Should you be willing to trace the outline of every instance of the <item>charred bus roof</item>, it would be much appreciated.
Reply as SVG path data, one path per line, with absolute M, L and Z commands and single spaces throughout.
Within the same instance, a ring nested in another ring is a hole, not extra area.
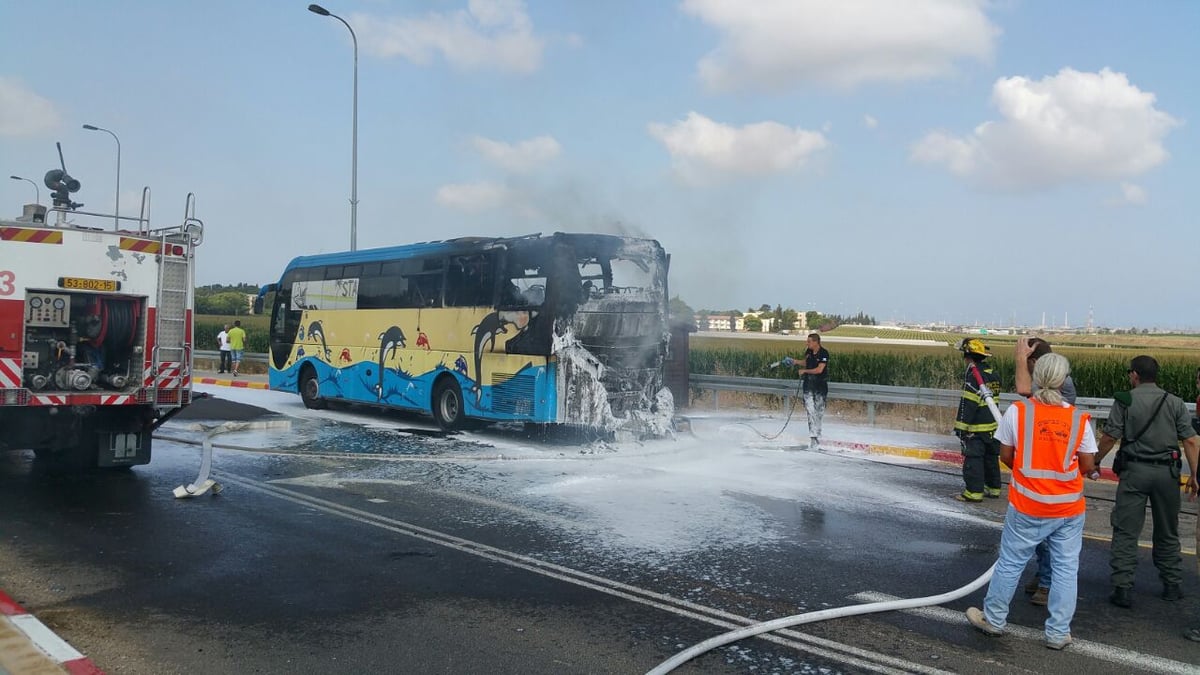
M 651 239 L 603 234 L 590 234 L 557 232 L 549 235 L 535 234 L 516 237 L 467 237 L 361 250 L 295 257 L 285 268 L 284 273 L 293 269 L 335 264 L 349 264 L 438 255 L 452 255 L 490 249 L 509 249 L 527 246 L 536 247 L 560 242 L 567 244 L 588 255 L 611 257 L 637 252 L 655 260 L 666 256 L 658 241 Z

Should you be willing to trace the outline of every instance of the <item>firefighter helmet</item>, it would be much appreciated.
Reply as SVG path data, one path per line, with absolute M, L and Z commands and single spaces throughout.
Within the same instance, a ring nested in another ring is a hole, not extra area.
M 958 349 L 966 355 L 972 355 L 984 358 L 990 356 L 990 351 L 983 341 L 977 338 L 964 338 L 959 342 Z

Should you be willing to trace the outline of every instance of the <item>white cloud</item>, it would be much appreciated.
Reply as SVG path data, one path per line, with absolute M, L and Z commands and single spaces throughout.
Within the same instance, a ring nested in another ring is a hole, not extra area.
M 54 104 L 26 87 L 22 81 L 12 78 L 0 77 L 0 137 L 31 137 L 57 128 L 61 122 L 61 116 Z
M 959 137 L 943 132 L 931 132 L 913 145 L 910 157 L 917 162 L 943 165 L 955 174 L 989 186 L 1013 188 L 1040 188 L 1075 180 L 1110 180 L 1140 175 L 1169 158 L 1162 141 L 1180 122 L 1154 107 L 1155 96 L 1132 85 L 1124 74 L 1105 69 L 1095 74 L 1064 68 L 1056 75 L 1033 81 L 1023 77 L 1002 78 L 993 85 L 992 101 L 1003 119 L 981 123 L 970 135 Z
M 512 201 L 513 195 L 509 189 L 502 185 L 490 182 L 450 184 L 439 187 L 435 197 L 437 202 L 444 206 L 462 211 L 473 213 L 494 209 L 507 205 Z
M 1148 197 L 1145 189 L 1138 185 L 1126 182 L 1120 183 L 1120 197 L 1110 202 L 1114 205 L 1144 205 L 1147 201 Z
M 750 88 L 772 90 L 810 81 L 845 87 L 873 81 L 903 81 L 949 75 L 959 60 L 990 61 L 999 29 L 986 18 L 984 0 L 806 0 L 683 0 L 682 9 L 717 29 L 721 35 L 720 45 L 698 63 L 699 76 L 709 87 L 719 90 Z
M 443 13 L 429 12 L 422 16 L 389 18 L 360 13 L 352 14 L 351 18 L 364 50 L 382 57 L 399 56 L 421 65 L 429 64 L 439 53 L 449 64 L 461 69 L 488 69 L 518 73 L 534 73 L 540 66 L 546 39 L 534 34 L 532 23 L 522 0 L 469 0 L 467 8 Z
M 864 125 L 869 129 L 873 129 L 877 128 L 879 123 L 876 118 L 869 114 L 864 114 L 863 119 Z
M 487 160 L 507 170 L 515 172 L 528 172 L 536 167 L 557 157 L 561 151 L 561 145 L 551 136 L 540 136 L 512 144 L 476 136 L 471 141 L 474 148 Z
M 676 167 L 687 177 L 696 177 L 697 172 L 721 172 L 731 174 L 759 175 L 785 171 L 801 166 L 814 154 L 830 145 L 822 133 L 787 126 L 771 121 L 750 124 L 739 128 L 716 122 L 696 112 L 689 112 L 686 119 L 670 124 L 652 123 L 648 125 L 649 133 L 664 145 L 671 156 Z

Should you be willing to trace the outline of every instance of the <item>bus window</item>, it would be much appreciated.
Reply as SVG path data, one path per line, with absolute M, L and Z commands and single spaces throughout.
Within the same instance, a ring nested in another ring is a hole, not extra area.
M 446 292 L 445 305 L 451 307 L 476 306 L 491 306 L 494 283 L 494 276 L 490 259 L 481 253 L 473 255 L 454 256 L 450 258 L 446 276 Z
M 401 307 L 414 308 L 424 308 L 440 306 L 441 302 L 443 282 L 443 258 L 428 258 L 423 260 L 415 260 L 403 261 L 402 275 L 406 281 L 407 293 L 403 296 Z

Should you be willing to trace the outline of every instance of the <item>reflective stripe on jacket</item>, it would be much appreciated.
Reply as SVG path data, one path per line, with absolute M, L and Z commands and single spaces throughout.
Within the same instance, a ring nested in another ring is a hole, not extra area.
M 998 427 L 998 421 L 993 416 L 980 392 L 980 388 L 975 374 L 986 383 L 993 395 L 999 394 L 1000 385 L 999 380 L 990 365 L 972 363 L 967 366 L 963 389 L 960 399 L 954 427 L 956 432 L 993 435 Z
M 1016 423 L 1017 436 L 1010 490 L 1010 502 L 1015 509 L 1026 515 L 1042 518 L 1061 518 L 1083 514 L 1085 510 L 1083 479 L 1079 471 L 1077 453 L 1082 443 L 1086 426 L 1090 421 L 1089 415 L 1073 407 L 1062 407 L 1029 400 L 1019 400 L 1012 405 L 1017 406 Z

